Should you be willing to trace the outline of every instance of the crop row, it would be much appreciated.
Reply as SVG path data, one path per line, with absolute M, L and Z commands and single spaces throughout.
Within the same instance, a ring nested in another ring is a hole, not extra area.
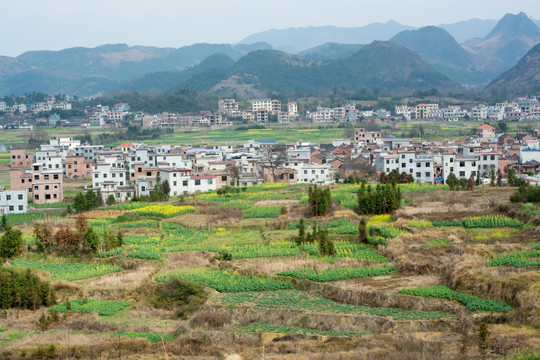
M 170 276 L 178 276 L 189 281 L 213 288 L 220 292 L 234 292 L 257 291 L 263 291 L 284 289 L 288 289 L 292 288 L 292 284 L 288 282 L 277 281 L 269 279 L 265 279 L 252 275 L 242 275 L 232 271 L 218 270 L 210 268 L 195 268 L 197 269 L 182 270 L 173 272 L 168 275 L 164 275 L 157 278 L 157 281 L 164 281 Z
M 64 263 L 47 263 L 35 261 L 17 260 L 12 260 L 11 265 L 18 267 L 28 267 L 49 272 L 51 275 L 51 280 L 58 280 L 58 279 L 70 281 L 78 280 L 107 274 L 122 271 L 122 268 L 116 266 L 97 264 Z
M 365 306 L 352 305 L 339 303 L 317 296 L 296 290 L 280 290 L 280 291 L 248 293 L 223 294 L 216 300 L 223 305 L 253 305 L 262 307 L 300 310 L 316 312 L 341 314 L 375 315 L 377 316 L 390 317 L 396 320 L 432 320 L 446 318 L 456 318 L 451 314 L 443 312 L 436 312 L 405 310 L 392 308 L 372 308 Z
M 114 334 L 114 336 L 118 336 L 134 338 L 143 338 L 148 340 L 152 342 L 171 341 L 175 341 L 175 337 L 171 334 L 150 333 L 140 332 L 119 331 Z
M 158 245 L 132 245 L 133 251 L 127 255 L 128 258 L 132 258 L 146 260 L 162 260 L 162 255 L 163 249 Z
M 107 301 L 96 299 L 77 299 L 71 301 L 65 302 L 50 308 L 50 311 L 64 313 L 96 313 L 101 316 L 111 316 L 130 305 L 128 302 L 114 301 Z
M 185 227 L 179 224 L 170 222 L 166 222 L 161 224 L 161 229 L 165 235 L 165 239 L 164 246 L 173 246 L 189 244 L 197 244 L 201 243 L 208 238 L 208 236 L 214 232 L 209 230 L 193 230 Z
M 504 303 L 480 298 L 472 295 L 460 293 L 453 290 L 446 286 L 440 285 L 442 286 L 434 286 L 410 289 L 403 289 L 398 292 L 402 294 L 410 295 L 449 300 L 454 300 L 465 306 L 468 310 L 475 311 L 488 311 L 507 312 L 512 310 L 512 307 Z
M 244 210 L 243 213 L 245 218 L 276 218 L 280 216 L 282 207 L 280 206 L 253 206 Z
M 141 216 L 157 217 L 162 218 L 168 218 L 185 214 L 195 212 L 195 208 L 192 206 L 184 206 L 162 205 L 150 205 L 144 207 L 138 208 L 130 211 Z
M 54 211 L 46 212 L 43 211 L 39 212 L 30 212 L 22 214 L 10 214 L 6 216 L 8 224 L 14 225 L 29 224 L 37 220 L 51 219 L 55 219 L 61 216 L 62 212 L 58 211 Z
M 325 270 L 319 273 L 312 269 L 306 269 L 286 271 L 278 273 L 278 275 L 288 276 L 301 279 L 308 279 L 317 282 L 328 282 L 348 279 L 370 277 L 386 275 L 396 272 L 396 268 L 393 266 L 383 267 L 353 268 L 342 268 Z
M 97 256 L 101 258 L 105 258 L 114 256 L 118 255 L 124 251 L 124 247 L 118 247 L 108 251 L 104 251 L 98 254 Z
M 489 267 L 500 266 L 509 266 L 521 268 L 526 267 L 536 267 L 540 266 L 540 261 L 535 259 L 540 257 L 540 251 L 533 251 L 529 252 L 515 253 L 497 256 L 489 260 L 485 265 Z
M 267 245 L 259 244 L 233 245 L 183 245 L 170 248 L 168 250 L 172 252 L 175 251 L 208 251 L 220 253 L 226 253 L 230 255 L 232 259 L 255 258 L 262 258 L 284 256 L 296 256 L 301 254 L 301 252 L 297 245 L 293 242 L 273 242 Z
M 291 334 L 314 335 L 342 337 L 360 337 L 368 335 L 371 335 L 371 333 L 366 331 L 360 332 L 327 331 L 322 330 L 301 328 L 286 326 L 279 326 L 271 325 L 261 322 L 257 322 L 238 329 L 239 332 L 257 332 L 255 333 L 263 332 L 268 333 Z
M 377 253 L 374 249 L 358 244 L 354 244 L 346 242 L 335 242 L 336 255 L 332 258 L 348 258 L 370 261 L 376 263 L 389 262 L 391 260 Z M 312 243 L 302 243 L 299 248 L 309 256 L 314 257 L 320 257 L 320 255 L 318 244 Z
M 524 224 L 522 222 L 516 219 L 504 216 L 498 215 L 487 215 L 485 216 L 469 217 L 463 219 L 463 226 L 466 228 L 484 228 L 507 227 L 520 227 Z

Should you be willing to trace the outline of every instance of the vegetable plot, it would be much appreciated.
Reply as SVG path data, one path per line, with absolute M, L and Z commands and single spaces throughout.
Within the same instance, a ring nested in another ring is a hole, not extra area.
M 512 310 L 512 307 L 506 304 L 501 302 L 483 299 L 472 295 L 457 292 L 446 286 L 435 286 L 400 290 L 399 293 L 402 294 L 449 300 L 454 300 L 465 306 L 468 310 L 475 311 L 488 311 L 507 312 Z
M 369 277 L 387 275 L 395 272 L 396 268 L 392 265 L 387 267 L 352 268 L 343 268 L 326 270 L 319 273 L 312 269 L 306 269 L 286 271 L 278 273 L 278 275 L 288 276 L 301 279 L 308 279 L 317 282 L 326 282 L 337 281 L 347 279 Z
M 158 277 L 156 281 L 164 281 L 170 276 L 178 276 L 188 281 L 201 284 L 215 289 L 220 292 L 234 292 L 257 291 L 263 291 L 285 289 L 292 289 L 291 283 L 262 278 L 252 275 L 242 275 L 232 271 L 218 270 L 210 268 L 195 268 L 197 269 L 182 270 L 169 273 L 169 276 L 165 275 Z

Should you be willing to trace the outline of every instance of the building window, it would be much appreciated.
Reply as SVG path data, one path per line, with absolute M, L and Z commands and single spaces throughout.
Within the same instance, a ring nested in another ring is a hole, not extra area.
M 11 199 L 11 195 L 7 195 L 6 197 L 7 201 L 10 201 Z
M 460 171 L 459 174 L 460 177 L 465 177 L 465 171 Z
M 421 177 L 421 173 L 419 172 L 417 172 L 416 175 L 417 178 L 420 178 Z
M 59 178 L 59 175 L 58 174 L 54 174 L 53 178 L 56 180 L 60 179 Z
M 23 205 L 19 205 L 18 207 L 19 211 L 23 211 L 24 210 L 24 206 Z
M 187 180 L 183 180 L 182 185 L 183 186 L 188 186 L 188 181 Z
M 461 167 L 465 167 L 465 162 L 463 161 L 461 161 L 459 166 Z
M 425 175 L 428 179 L 431 175 L 431 173 L 430 172 L 426 172 Z
M 213 184 L 213 179 L 208 179 L 208 184 L 211 185 Z
M 9 210 L 10 212 L 14 211 L 14 206 L 9 206 Z
M 195 180 L 195 186 L 199 186 L 200 184 L 200 179 L 196 179 L 198 180 Z

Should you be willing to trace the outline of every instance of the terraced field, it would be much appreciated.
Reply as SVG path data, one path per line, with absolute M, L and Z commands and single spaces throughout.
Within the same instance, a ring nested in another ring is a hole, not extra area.
M 211 359 L 356 359 L 457 359 L 480 358 L 479 324 L 486 323 L 488 333 L 487 358 L 519 359 L 526 351 L 534 355 L 540 351 L 539 287 L 540 231 L 535 224 L 537 205 L 514 205 L 507 202 L 512 190 L 482 188 L 457 196 L 445 187 L 412 184 L 400 185 L 405 200 L 401 209 L 390 215 L 367 216 L 367 243 L 358 243 L 357 184 L 332 187 L 333 209 L 326 217 L 308 218 L 306 187 L 302 185 L 265 184 L 250 187 L 233 194 L 208 193 L 160 204 L 142 203 L 117 204 L 87 213 L 88 221 L 101 239 L 96 256 L 48 254 L 40 252 L 31 228 L 32 221 L 44 221 L 40 216 L 9 220 L 24 231 L 25 253 L 8 264 L 13 267 L 34 269 L 57 290 L 56 305 L 36 311 L 7 310 L 0 314 L 0 355 L 2 359 L 34 358 Z M 336 252 L 326 257 L 318 242 L 299 241 L 300 218 L 304 217 L 306 233 L 325 228 Z M 122 245 L 108 248 L 103 239 L 111 233 L 121 234 Z M 48 220 L 56 230 L 67 219 L 51 216 Z M 499 213 L 499 204 L 511 207 L 507 213 Z M 519 210 L 519 219 L 510 215 Z

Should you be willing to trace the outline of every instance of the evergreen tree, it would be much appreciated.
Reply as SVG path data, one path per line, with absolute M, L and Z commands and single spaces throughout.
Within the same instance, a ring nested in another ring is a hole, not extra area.
M 84 235 L 84 248 L 85 252 L 89 253 L 94 254 L 98 251 L 97 250 L 99 243 L 99 237 L 95 232 L 92 227 L 88 227 Z
M 98 207 L 98 198 L 95 192 L 91 189 L 87 191 L 85 195 L 87 205 L 86 209 L 89 210 L 90 210 L 94 209 Z
M 471 174 L 471 175 L 468 180 L 467 185 L 467 190 L 472 191 L 474 188 L 475 184 L 475 180 L 474 175 Z
M 298 233 L 299 242 L 305 242 L 306 238 L 305 227 L 305 223 L 303 218 L 300 219 L 299 228 L 299 235 Z
M 170 185 L 168 181 L 169 180 L 166 180 L 162 182 L 161 187 L 162 190 L 167 198 L 168 198 L 171 191 Z
M 7 230 L 8 226 L 7 214 L 3 214 L 0 226 L 0 231 L 4 231 Z
M 364 217 L 362 217 L 359 224 L 358 231 L 359 232 L 358 237 L 358 241 L 361 243 L 366 244 L 368 243 L 367 228 L 367 223 Z
M 17 229 L 13 229 L 9 224 L 3 235 L 0 239 L 0 258 L 9 259 L 17 256 L 21 254 L 23 250 L 23 246 L 22 231 Z
M 453 191 L 456 190 L 456 185 L 458 185 L 458 182 L 456 177 L 454 173 L 452 172 L 451 171 L 447 178 L 446 183 L 448 184 L 449 188 L 449 190 Z
M 85 196 L 82 192 L 78 192 L 75 197 L 73 201 L 73 209 L 77 212 L 83 212 L 87 210 L 88 210 L 88 205 L 87 200 Z
M 503 177 L 502 173 L 500 169 L 498 169 L 497 173 L 497 177 L 496 182 L 497 180 L 497 186 L 500 187 L 502 186 L 502 177 Z
M 490 172 L 490 186 L 493 187 L 495 186 L 495 180 L 496 176 L 495 175 L 495 170 L 492 168 Z
M 110 194 L 107 198 L 106 204 L 109 206 L 115 204 L 116 202 L 116 200 L 113 194 Z
M 507 178 L 509 187 L 510 186 L 516 186 L 516 181 L 515 170 L 511 168 L 508 168 L 507 173 Z
M 482 181 L 480 175 L 480 171 L 477 171 L 475 185 L 478 186 L 482 185 Z
M 97 196 L 96 203 L 96 207 L 98 208 L 104 206 L 104 203 L 102 194 L 100 190 L 98 189 L 96 193 L 96 198 Z

